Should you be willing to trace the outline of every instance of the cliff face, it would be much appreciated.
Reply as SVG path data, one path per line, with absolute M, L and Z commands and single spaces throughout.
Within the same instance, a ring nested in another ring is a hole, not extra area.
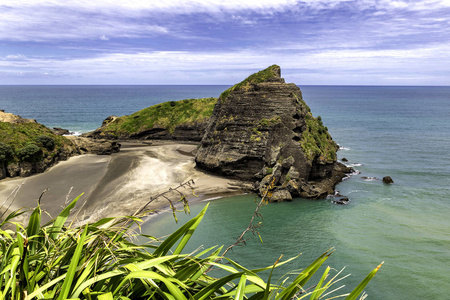
M 320 198 L 332 193 L 335 185 L 343 178 L 346 167 L 336 162 L 337 145 L 332 139 L 320 118 L 314 118 L 302 98 L 301 90 L 293 83 L 285 83 L 279 67 L 275 65 L 253 75 L 221 94 L 215 107 L 196 157 L 196 163 L 199 168 L 223 175 L 250 181 L 257 181 L 255 188 L 260 194 L 268 193 L 268 200 L 273 201 L 290 200 L 294 197 Z

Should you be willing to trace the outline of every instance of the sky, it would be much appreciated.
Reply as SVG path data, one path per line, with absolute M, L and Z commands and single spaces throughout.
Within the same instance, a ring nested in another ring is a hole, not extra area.
M 0 84 L 235 84 L 252 73 L 274 64 L 280 65 L 285 81 L 303 85 L 450 85 L 450 0 L 358 0 L 146 0 L 0 0 Z

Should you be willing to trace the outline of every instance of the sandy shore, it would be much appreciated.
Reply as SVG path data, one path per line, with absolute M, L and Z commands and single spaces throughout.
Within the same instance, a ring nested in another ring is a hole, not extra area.
M 152 196 L 156 195 L 189 180 L 194 180 L 195 196 L 189 188 L 181 189 L 191 203 L 197 201 L 219 196 L 238 194 L 242 193 L 240 182 L 206 174 L 195 169 L 194 157 L 192 153 L 197 149 L 196 145 L 172 143 L 168 142 L 159 142 L 151 145 L 138 143 L 123 143 L 120 152 L 109 156 L 87 155 L 73 157 L 66 161 L 60 163 L 43 173 L 26 178 L 19 178 L 0 180 L 0 205 L 14 209 L 24 207 L 35 207 L 38 199 L 42 192 L 47 189 L 41 200 L 41 207 L 52 217 L 56 217 L 67 202 L 84 193 L 76 207 L 78 211 L 78 219 L 91 222 L 102 217 L 130 215 L 148 202 Z M 163 198 L 158 198 L 147 207 L 155 210 L 167 208 L 169 202 Z M 178 200 L 178 195 L 173 195 L 172 200 Z

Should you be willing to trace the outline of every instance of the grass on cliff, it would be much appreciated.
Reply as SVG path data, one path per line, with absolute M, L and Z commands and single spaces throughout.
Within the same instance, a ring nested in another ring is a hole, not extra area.
M 328 128 L 323 125 L 320 115 L 316 118 L 313 116 L 309 107 L 304 101 L 300 95 L 294 94 L 294 96 L 301 105 L 301 113 L 305 115 L 306 129 L 301 134 L 300 144 L 307 158 L 311 163 L 315 158 L 322 162 L 334 162 L 337 158 L 336 152 L 339 146 L 333 141 L 331 136 L 328 132 Z
M 55 135 L 50 129 L 39 123 L 17 123 L 0 122 L 0 162 L 12 162 L 30 159 L 38 159 L 40 155 L 45 156 L 54 154 L 59 151 L 62 146 L 72 144 L 67 139 L 62 136 Z
M 137 217 L 105 218 L 91 224 L 76 226 L 67 222 L 71 211 L 78 201 L 79 197 L 74 200 L 53 220 L 45 224 L 41 224 L 42 210 L 39 206 L 34 209 L 25 224 L 15 219 L 24 212 L 19 210 L 12 213 L 0 222 L 0 299 L 123 299 L 178 299 L 182 300 L 223 299 L 335 299 L 336 290 L 340 289 L 341 272 L 335 272 L 329 267 L 321 267 L 333 251 L 327 251 L 299 272 L 291 274 L 292 278 L 272 278 L 273 269 L 282 265 L 292 263 L 297 257 L 281 261 L 281 257 L 273 265 L 256 269 L 249 269 L 221 255 L 222 247 L 214 247 L 188 254 L 183 254 L 184 248 L 200 223 L 206 211 L 208 205 L 195 217 L 182 226 L 162 242 L 148 235 L 142 237 L 148 240 L 148 244 L 140 245 L 134 243 L 132 226 L 142 221 Z M 349 294 L 340 296 L 350 300 L 356 299 L 381 266 L 375 269 Z M 214 278 L 209 272 L 211 268 L 220 269 L 223 275 Z M 271 274 L 267 280 L 257 275 L 265 270 Z M 320 269 L 322 273 L 316 279 L 311 279 Z
M 281 68 L 277 65 L 272 65 L 272 66 L 251 75 L 241 82 L 224 91 L 220 96 L 221 101 L 225 101 L 225 100 L 232 91 L 239 90 L 247 87 L 251 84 L 256 84 L 267 81 L 272 78 L 277 77 L 275 78 L 280 77 L 278 73 L 280 69 Z
M 337 145 L 332 139 L 330 134 L 328 132 L 328 128 L 324 126 L 321 120 L 321 117 L 314 118 L 309 111 L 305 116 L 305 120 L 307 125 L 307 129 L 302 132 L 301 141 L 300 140 L 301 146 L 308 160 L 312 161 L 313 159 L 318 158 L 319 161 L 326 162 L 332 162 L 336 161 L 337 157 L 336 158 Z
M 155 127 L 165 128 L 169 133 L 173 133 L 176 126 L 183 125 L 191 125 L 197 122 L 205 122 L 212 114 L 217 98 L 202 98 L 200 99 L 188 99 L 177 101 L 171 101 L 159 104 L 143 109 L 128 116 L 122 116 L 107 125 L 102 131 L 116 137 L 125 136 Z

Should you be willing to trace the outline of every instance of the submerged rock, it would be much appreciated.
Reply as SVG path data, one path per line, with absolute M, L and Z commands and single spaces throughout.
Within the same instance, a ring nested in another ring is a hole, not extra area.
M 334 187 L 351 169 L 336 161 L 337 144 L 333 141 L 320 117 L 314 118 L 302 97 L 300 89 L 294 83 L 285 83 L 278 66 L 274 65 L 264 70 L 252 75 L 240 83 L 225 91 L 218 100 L 208 124 L 195 160 L 199 168 L 222 175 L 249 181 L 257 181 L 256 190 L 261 196 L 268 189 L 268 201 L 289 200 L 293 197 L 322 198 L 334 193 Z M 290 194 L 288 198 L 286 192 Z

